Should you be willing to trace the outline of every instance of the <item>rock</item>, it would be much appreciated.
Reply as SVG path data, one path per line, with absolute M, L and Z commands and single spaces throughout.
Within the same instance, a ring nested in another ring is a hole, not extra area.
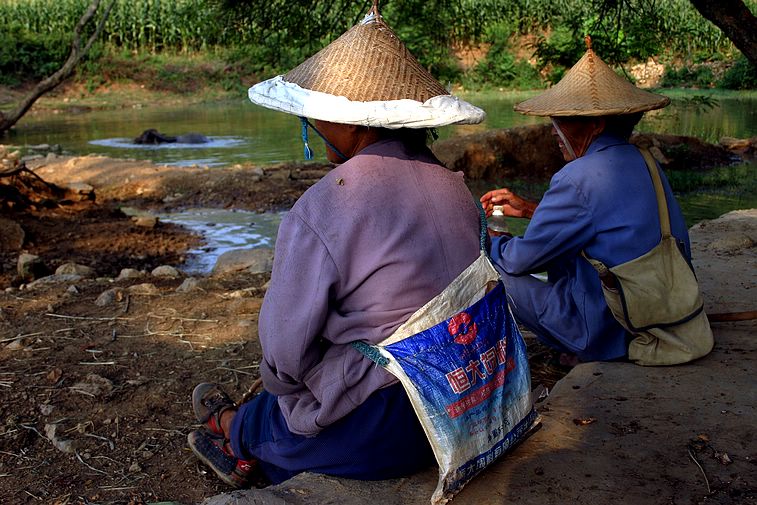
M 83 278 L 91 278 L 95 277 L 96 273 L 94 269 L 90 267 L 71 262 L 67 262 L 58 267 L 55 272 L 56 275 L 60 275 L 71 274 L 78 275 Z
M 755 246 L 754 240 L 745 234 L 736 232 L 737 233 L 728 233 L 723 236 L 713 240 L 708 246 L 709 249 L 715 252 L 729 254 L 734 254 L 744 250 Z
M 117 281 L 133 279 L 139 278 L 144 276 L 145 274 L 135 269 L 127 268 L 121 270 L 116 280 Z
M 49 270 L 43 261 L 39 256 L 26 253 L 22 253 L 18 258 L 17 263 L 17 271 L 19 278 L 25 281 L 31 281 L 49 274 Z
M 746 159 L 751 159 L 757 157 L 757 137 L 752 137 L 748 139 L 741 139 L 729 137 L 724 137 L 719 140 L 720 145 L 732 152 Z
M 558 146 L 551 134 L 551 125 L 545 124 L 491 130 L 484 132 L 455 137 L 435 142 L 432 146 L 433 152 L 446 167 L 454 171 L 463 171 L 467 178 L 493 180 L 500 178 L 527 178 L 533 180 L 545 180 L 565 164 Z
M 41 287 L 63 283 L 76 282 L 82 279 L 82 276 L 75 274 L 54 274 L 40 278 L 30 283 L 26 287 L 26 289 L 35 289 Z
M 23 338 L 18 338 L 14 340 L 13 340 L 5 346 L 5 349 L 12 350 L 19 350 L 24 348 L 25 347 L 24 343 Z
M 212 270 L 211 275 L 217 276 L 233 272 L 246 271 L 250 273 L 266 273 L 271 272 L 273 264 L 273 258 L 274 252 L 272 248 L 260 247 L 260 248 L 232 250 L 222 254 L 217 260 L 215 265 Z
M 68 184 L 63 188 L 65 189 L 67 198 L 74 201 L 95 200 L 95 193 L 94 189 L 91 185 L 81 182 L 73 182 Z
M 131 217 L 132 222 L 137 226 L 145 228 L 151 229 L 156 227 L 158 222 L 158 218 L 154 216 L 146 215 L 135 216 Z
M 124 291 L 120 288 L 113 288 L 105 291 L 99 295 L 95 301 L 95 305 L 99 307 L 103 307 L 111 305 L 116 303 L 122 301 L 124 297 Z
M 0 237 L 3 237 L 0 241 L 0 251 L 7 252 L 19 251 L 23 246 L 25 238 L 25 233 L 23 229 L 19 224 L 12 220 L 4 218 L 0 218 Z
M 76 295 L 80 292 L 76 285 L 70 285 L 65 292 L 71 295 Z
M 185 293 L 193 291 L 202 290 L 202 280 L 192 277 L 190 277 L 185 279 L 181 285 L 176 289 L 176 292 Z
M 175 268 L 169 265 L 161 265 L 152 270 L 151 275 L 155 277 L 170 278 L 176 278 L 181 277 L 182 274 Z
M 71 388 L 72 391 L 79 392 L 95 397 L 101 397 L 110 393 L 113 389 L 113 383 L 108 379 L 96 374 L 88 374 L 85 381 L 74 384 Z
M 157 287 L 153 284 L 149 283 L 144 283 L 140 284 L 134 285 L 128 288 L 129 293 L 135 295 L 139 295 L 150 296 L 159 295 L 159 291 Z
M 63 439 L 57 436 L 56 432 L 57 428 L 57 424 L 46 424 L 44 429 L 45 435 L 50 441 L 54 447 L 62 452 L 67 453 L 75 453 L 76 446 L 74 441 L 69 439 Z

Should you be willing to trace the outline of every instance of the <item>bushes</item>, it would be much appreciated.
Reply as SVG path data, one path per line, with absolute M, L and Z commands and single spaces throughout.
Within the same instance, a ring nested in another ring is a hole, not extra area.
M 705 65 L 697 65 L 693 66 L 683 66 L 678 69 L 667 67 L 659 84 L 663 87 L 696 87 L 700 88 L 711 87 L 715 79 L 712 69 Z
M 757 68 L 753 65 L 742 55 L 735 62 L 726 72 L 718 84 L 718 87 L 737 90 L 750 89 L 757 89 Z
M 30 79 L 35 80 L 45 77 L 59 68 L 68 56 L 71 41 L 70 36 L 58 33 L 42 35 L 29 32 L 17 25 L 11 25 L 8 29 L 0 31 L 0 84 L 13 85 Z

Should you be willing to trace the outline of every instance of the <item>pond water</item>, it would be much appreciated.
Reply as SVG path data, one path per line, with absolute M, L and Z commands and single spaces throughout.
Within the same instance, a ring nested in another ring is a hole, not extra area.
M 74 154 L 93 153 L 122 158 L 148 159 L 161 163 L 181 165 L 219 165 L 249 162 L 262 164 L 298 160 L 303 158 L 299 122 L 293 116 L 268 110 L 241 99 L 237 101 L 166 108 L 156 107 L 91 112 L 82 114 L 57 114 L 28 116 L 20 122 L 9 140 L 16 145 L 59 144 L 64 151 Z M 646 131 L 696 136 L 715 143 L 723 136 L 744 138 L 757 135 L 757 95 L 732 93 L 719 96 L 707 106 L 687 95 L 674 99 L 672 105 L 662 110 L 648 113 L 639 125 L 640 131 Z M 502 93 L 489 92 L 462 95 L 466 99 L 487 111 L 487 120 L 479 125 L 456 126 L 441 128 L 439 132 L 442 138 L 490 129 L 545 122 L 544 118 L 520 115 L 512 110 L 514 104 L 528 97 L 534 93 Z M 166 144 L 158 146 L 133 145 L 130 141 L 150 127 L 169 135 L 199 132 L 211 138 L 210 144 Z M 322 143 L 315 137 L 311 143 L 317 158 L 326 158 Z
M 15 145 L 59 144 L 64 151 L 73 154 L 95 153 L 113 157 L 151 160 L 164 164 L 217 166 L 247 162 L 262 164 L 302 160 L 302 146 L 298 119 L 262 108 L 241 99 L 237 101 L 167 108 L 153 107 L 71 114 L 32 115 L 23 119 L 8 141 Z M 714 143 L 724 136 L 743 138 L 757 136 L 757 95 L 753 93 L 719 93 L 713 98 L 700 98 L 708 93 L 673 91 L 673 103 L 664 110 L 647 113 L 637 129 L 641 131 L 695 136 Z M 272 246 L 282 213 L 258 214 L 235 210 L 192 209 L 176 214 L 159 216 L 165 221 L 184 225 L 206 236 L 206 246 L 191 253 L 186 269 L 191 272 L 208 272 L 219 255 L 230 249 L 242 247 Z M 729 181 L 679 192 L 678 196 L 689 226 L 703 219 L 714 218 L 732 209 L 757 207 L 757 163 L 741 167 Z M 439 130 L 440 138 L 492 129 L 544 122 L 544 118 L 526 116 L 513 112 L 513 105 L 534 93 L 487 93 L 462 94 L 465 99 L 487 110 L 488 116 L 484 124 L 446 127 Z M 206 144 L 166 144 L 158 146 L 134 145 L 131 140 L 150 127 L 170 135 L 198 132 L 208 136 L 212 142 Z M 317 159 L 326 159 L 322 142 L 313 135 L 311 146 Z M 514 234 L 522 234 L 528 221 L 512 219 L 509 226 Z M 537 199 L 547 185 L 528 187 L 525 194 Z M 477 195 L 490 188 L 479 182 L 470 188 Z M 519 181 L 506 181 L 509 186 Z

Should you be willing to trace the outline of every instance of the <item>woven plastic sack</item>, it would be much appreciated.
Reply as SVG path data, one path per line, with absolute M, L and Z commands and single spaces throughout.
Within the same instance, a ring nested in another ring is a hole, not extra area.
M 389 338 L 377 346 L 365 346 L 362 351 L 398 378 L 404 387 L 429 440 L 439 466 L 439 481 L 431 500 L 432 504 L 445 504 L 471 479 L 525 437 L 538 420 L 531 397 L 530 374 L 524 342 L 508 306 L 504 287 L 487 257 L 483 254 L 439 295 L 419 310 Z

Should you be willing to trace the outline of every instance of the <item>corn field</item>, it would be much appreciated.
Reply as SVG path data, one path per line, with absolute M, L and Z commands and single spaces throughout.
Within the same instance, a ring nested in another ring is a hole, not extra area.
M 105 25 L 103 38 L 110 45 L 131 50 L 145 50 L 156 52 L 164 50 L 199 50 L 211 45 L 220 44 L 226 32 L 216 21 L 214 9 L 205 0 L 117 0 Z M 70 33 L 89 4 L 90 0 L 0 0 L 0 26 L 19 26 L 29 32 L 41 35 L 56 35 Z
M 516 30 L 524 32 L 564 23 L 600 26 L 604 23 L 622 30 L 634 24 L 643 26 L 652 9 L 658 14 L 658 26 L 648 28 L 668 34 L 673 49 L 677 51 L 705 50 L 716 51 L 728 44 L 719 29 L 702 18 L 688 0 L 630 0 L 626 2 L 605 2 L 609 5 L 625 4 L 624 20 L 614 19 L 617 14 L 609 10 L 597 12 L 602 2 L 581 0 L 435 0 L 424 2 L 396 0 L 385 0 L 382 4 L 386 13 L 397 13 L 400 17 L 390 20 L 393 26 L 401 26 L 404 14 L 413 9 L 412 4 L 427 4 L 422 13 L 440 12 L 453 38 L 459 40 L 481 39 L 487 27 L 505 20 Z M 254 18 L 242 23 L 229 23 L 227 18 L 220 15 L 219 3 L 206 0 L 117 0 L 105 27 L 104 38 L 110 45 L 131 50 L 145 50 L 153 52 L 199 50 L 217 45 L 230 46 L 260 42 L 260 34 L 274 32 L 281 23 L 283 31 L 291 30 L 285 23 L 299 18 L 302 24 L 313 18 L 313 5 L 319 11 L 316 17 L 322 26 L 332 26 L 341 32 L 345 23 L 326 18 L 341 16 L 353 21 L 371 2 L 349 1 L 309 3 L 308 12 L 299 12 L 306 3 L 282 2 L 250 2 L 258 12 L 266 12 L 266 27 L 256 23 Z M 0 27 L 16 25 L 32 33 L 54 35 L 69 33 L 88 5 L 90 0 L 0 0 Z M 332 37 L 339 33 L 317 33 L 315 38 Z M 747 0 L 746 4 L 754 10 L 757 0 Z M 283 11 L 279 15 L 269 13 L 278 9 Z

